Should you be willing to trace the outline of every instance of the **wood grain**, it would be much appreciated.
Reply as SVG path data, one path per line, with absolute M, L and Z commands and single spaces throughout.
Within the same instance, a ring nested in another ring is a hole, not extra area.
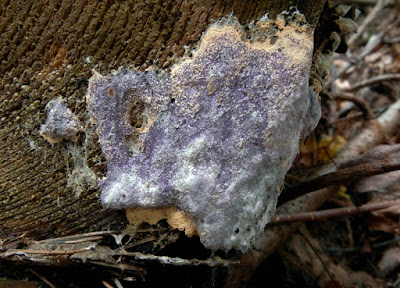
M 0 2 L 0 218 L 0 230 L 7 234 L 27 231 L 35 238 L 51 237 L 111 228 L 123 227 L 125 219 L 124 213 L 103 210 L 99 202 L 99 188 L 85 188 L 78 198 L 66 179 L 75 166 L 69 145 L 76 145 L 86 157 L 87 164 L 99 178 L 104 176 L 106 166 L 93 128 L 86 113 L 85 96 L 88 81 L 92 69 L 105 74 L 121 67 L 136 67 L 143 70 L 153 64 L 163 68 L 170 67 L 174 59 L 184 54 L 184 46 L 195 44 L 209 23 L 231 12 L 238 17 L 241 23 L 247 23 L 260 17 L 268 11 L 272 17 L 290 6 L 293 1 L 278 0 L 270 1 L 237 0 L 193 1 L 152 0 L 148 1 L 78 1 L 40 0 L 10 1 Z M 69 109 L 77 115 L 85 129 L 85 133 L 81 133 L 76 144 L 64 142 L 52 146 L 39 135 L 40 126 L 46 119 L 45 107 L 48 102 L 62 95 Z M 315 1 L 314 5 L 300 4 L 299 10 L 305 13 L 311 24 L 316 24 L 324 1 Z

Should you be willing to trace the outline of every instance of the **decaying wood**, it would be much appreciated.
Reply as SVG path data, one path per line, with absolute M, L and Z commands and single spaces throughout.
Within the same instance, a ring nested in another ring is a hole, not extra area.
M 1 258 L 18 261 L 36 261 L 41 264 L 54 265 L 67 262 L 79 253 L 94 253 L 105 232 L 86 234 L 91 231 L 112 230 L 122 230 L 126 223 L 123 213 L 103 210 L 99 202 L 99 188 L 96 183 L 82 177 L 84 167 L 89 167 L 99 179 L 104 176 L 106 164 L 99 147 L 96 135 L 87 115 L 84 96 L 92 69 L 107 75 L 116 69 L 134 67 L 143 70 L 153 65 L 166 69 L 170 67 L 175 58 L 183 55 L 185 48 L 195 44 L 210 23 L 232 12 L 244 24 L 267 13 L 272 17 L 293 5 L 293 1 L 285 0 L 261 1 L 242 0 L 192 1 L 155 0 L 151 1 L 77 1 L 27 0 L 22 2 L 12 1 L 2 1 L 0 5 L 0 35 L 2 44 L 0 50 L 0 216 Z M 40 127 L 46 120 L 46 104 L 61 95 L 68 107 L 79 119 L 86 133 L 79 133 L 77 143 L 62 142 L 52 145 L 39 135 Z M 234 262 L 216 259 L 206 260 L 191 260 L 143 254 L 124 254 L 120 251 L 121 257 L 133 258 L 137 261 L 153 261 L 165 264 L 223 266 L 238 264 Z M 316 26 L 325 1 L 297 1 L 299 11 L 305 14 L 310 24 Z M 26 244 L 27 237 L 31 239 L 46 238 L 42 245 L 64 245 L 63 250 L 16 249 Z M 87 260 L 93 264 L 127 270 L 137 271 L 137 266 L 94 259 Z M 52 238 L 84 232 L 83 237 Z M 101 250 L 102 257 L 115 256 L 116 252 Z
M 270 1 L 160 1 L 59 1 L 45 0 L 39 1 L 27 0 L 22 2 L 12 1 L 2 1 L 0 5 L 0 35 L 2 44 L 0 48 L 0 228 L 6 234 L 27 231 L 33 236 L 50 237 L 99 230 L 109 227 L 122 227 L 125 220 L 122 213 L 106 211 L 101 208 L 99 201 L 99 189 L 94 182 L 81 176 L 86 164 L 100 179 L 105 173 L 105 161 L 101 153 L 93 127 L 89 124 L 84 97 L 92 68 L 107 75 L 114 69 L 133 67 L 144 69 L 154 64 L 162 68 L 169 68 L 175 57 L 181 56 L 187 47 L 197 42 L 209 23 L 232 12 L 243 24 L 260 17 L 268 11 L 271 18 L 292 5 L 293 1 L 280 0 Z M 76 145 L 65 142 L 52 145 L 39 136 L 40 125 L 44 123 L 46 118 L 45 106 L 51 100 L 61 96 L 70 110 L 77 115 L 86 132 L 80 133 Z M 311 24 L 316 24 L 325 1 L 299 1 L 299 10 L 304 13 Z
M 0 247 L 3 251 L 0 255 L 0 260 L 10 260 L 22 263 L 33 263 L 51 266 L 68 266 L 75 265 L 80 262 L 84 263 L 88 262 L 93 264 L 115 268 L 122 270 L 129 270 L 139 272 L 145 272 L 143 267 L 120 263 L 120 260 L 113 259 L 113 256 L 125 257 L 125 262 L 133 262 L 138 265 L 142 262 L 155 262 L 166 265 L 183 266 L 192 266 L 205 265 L 211 267 L 229 267 L 240 263 L 238 261 L 221 259 L 216 257 L 205 260 L 195 259 L 185 259 L 177 257 L 159 256 L 151 254 L 146 254 L 138 252 L 130 252 L 125 249 L 130 248 L 127 244 L 120 248 L 114 249 L 99 244 L 105 235 L 115 236 L 115 231 L 97 231 L 99 232 L 81 234 L 43 240 L 44 241 L 25 240 L 28 245 L 26 249 L 7 248 L 7 243 L 6 239 L 0 239 L 4 244 Z

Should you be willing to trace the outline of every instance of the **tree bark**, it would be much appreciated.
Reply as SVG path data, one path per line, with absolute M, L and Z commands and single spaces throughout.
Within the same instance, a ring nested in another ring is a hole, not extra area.
M 210 23 L 232 12 L 243 25 L 267 13 L 272 17 L 289 8 L 294 1 L 279 0 L 269 1 L 238 0 L 192 1 L 153 0 L 149 1 L 84 1 L 28 0 L 24 1 L 2 1 L 0 5 L 0 80 L 0 230 L 6 234 L 28 232 L 34 238 L 41 238 L 66 235 L 110 228 L 122 228 L 126 220 L 123 213 L 102 209 L 99 200 L 99 188 L 84 181 L 78 182 L 70 180 L 80 176 L 79 161 L 83 161 L 95 172 L 98 179 L 105 175 L 106 164 L 92 126 L 86 112 L 85 95 L 92 68 L 103 74 L 109 74 L 114 69 L 133 67 L 143 70 L 154 64 L 162 68 L 169 68 L 176 58 L 183 55 L 185 47 L 197 42 Z M 85 130 L 79 135 L 77 144 L 65 141 L 52 145 L 39 135 L 40 127 L 46 120 L 45 108 L 48 102 L 60 96 L 66 100 L 66 104 L 78 117 Z M 306 17 L 311 25 L 316 25 L 325 0 L 313 1 L 299 1 L 298 8 Z

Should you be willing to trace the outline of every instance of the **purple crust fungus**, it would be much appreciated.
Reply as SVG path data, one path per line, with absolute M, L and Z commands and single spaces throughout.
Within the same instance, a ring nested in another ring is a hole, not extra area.
M 299 139 L 314 129 L 320 117 L 320 108 L 316 94 L 309 89 L 309 74 L 312 60 L 313 44 L 312 35 L 306 24 L 302 25 L 300 13 L 296 19 L 287 20 L 281 15 L 273 22 L 265 16 L 245 29 L 232 16 L 210 26 L 190 58 L 184 58 L 169 71 L 120 71 L 111 76 L 105 76 L 95 73 L 90 80 L 87 96 L 88 109 L 92 120 L 96 125 L 102 150 L 107 160 L 107 173 L 101 184 L 101 202 L 106 207 L 116 209 L 141 207 L 150 208 L 175 207 L 188 214 L 195 224 L 202 243 L 208 248 L 228 250 L 234 248 L 246 252 L 274 213 L 285 175 L 297 153 Z
M 80 123 L 80 122 L 76 115 L 71 112 L 71 110 L 66 107 L 64 101 L 61 97 L 59 97 L 47 103 L 46 108 L 48 112 L 47 118 L 45 124 L 41 125 L 40 134 L 45 139 L 52 144 L 60 142 L 64 139 L 68 141 L 76 142 L 78 138 L 77 133 L 84 130 Z

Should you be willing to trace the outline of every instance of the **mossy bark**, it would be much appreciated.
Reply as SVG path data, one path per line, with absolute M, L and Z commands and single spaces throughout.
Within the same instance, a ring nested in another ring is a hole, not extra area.
M 271 17 L 297 3 L 285 0 L 263 1 L 244 0 L 184 1 L 161 0 L 143 1 L 90 1 L 28 0 L 24 1 L 0 1 L 0 12 L 0 128 L 0 230 L 6 234 L 18 232 L 29 232 L 32 237 L 50 237 L 110 228 L 123 227 L 125 219 L 123 213 L 103 210 L 99 201 L 99 189 L 90 183 L 86 183 L 78 167 L 83 162 L 100 178 L 104 176 L 106 166 L 95 134 L 86 112 L 85 96 L 88 78 L 92 75 L 92 69 L 105 74 L 121 67 L 136 67 L 143 70 L 154 64 L 162 68 L 169 68 L 174 58 L 183 55 L 186 46 L 196 43 L 211 22 L 233 12 L 243 24 L 263 16 L 267 11 Z M 61 95 L 67 106 L 77 115 L 85 129 L 80 135 L 77 143 L 63 142 L 52 145 L 39 135 L 40 127 L 46 120 L 45 104 Z M 310 24 L 316 25 L 325 1 L 299 1 L 298 9 L 305 14 Z

